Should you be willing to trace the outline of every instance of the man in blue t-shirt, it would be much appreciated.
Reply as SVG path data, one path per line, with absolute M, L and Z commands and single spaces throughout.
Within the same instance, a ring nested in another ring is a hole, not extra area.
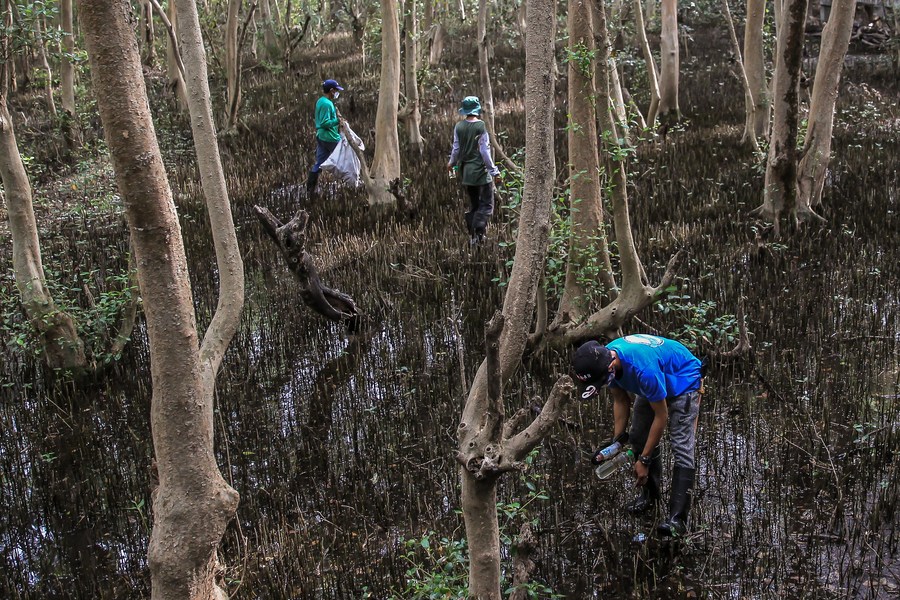
M 316 132 L 316 149 L 315 162 L 308 176 L 306 185 L 308 196 L 312 196 L 315 192 L 321 166 L 334 151 L 340 139 L 339 126 L 342 120 L 336 109 L 334 102 L 339 96 L 343 89 L 336 80 L 328 79 L 322 83 L 323 94 L 316 103 L 314 117 Z
M 695 476 L 694 452 L 702 382 L 701 363 L 686 347 L 674 340 L 646 334 L 635 334 L 616 339 L 605 346 L 595 341 L 587 342 L 577 349 L 571 361 L 572 375 L 580 385 L 581 399 L 587 400 L 597 395 L 603 386 L 607 386 L 613 400 L 614 440 L 630 442 L 639 457 L 634 466 L 636 484 L 641 488 L 640 495 L 626 507 L 632 513 L 641 514 L 656 506 L 660 497 L 661 460 L 658 445 L 667 426 L 674 459 L 668 519 L 659 524 L 658 531 L 664 535 L 682 535 L 686 533 Z M 625 430 L 632 408 L 632 394 L 634 398 L 633 416 L 630 433 L 626 435 Z M 609 457 L 601 450 L 594 453 L 594 462 L 598 463 Z

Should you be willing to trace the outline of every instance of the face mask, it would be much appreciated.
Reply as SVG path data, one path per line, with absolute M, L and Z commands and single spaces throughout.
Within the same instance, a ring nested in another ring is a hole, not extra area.
M 335 91 L 334 94 L 334 99 L 338 99 L 340 92 L 339 91 Z

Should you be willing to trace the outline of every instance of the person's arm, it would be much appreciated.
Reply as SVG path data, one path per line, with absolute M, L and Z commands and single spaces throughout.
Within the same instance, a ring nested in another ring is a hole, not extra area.
M 656 448 L 660 441 L 668 423 L 668 414 L 667 401 L 664 399 L 660 401 L 648 402 L 654 413 L 654 418 L 649 431 L 646 443 L 644 447 L 634 449 L 640 452 L 640 456 L 652 456 Z M 638 460 L 634 464 L 634 470 L 636 481 L 636 485 L 643 486 L 647 481 L 649 473 L 649 466 L 646 466 Z
M 323 103 L 317 107 L 316 116 L 316 125 L 318 129 L 327 129 L 335 127 L 339 124 L 339 121 L 336 110 L 333 103 Z
M 459 140 L 456 128 L 454 126 L 453 138 L 453 142 L 448 162 L 448 169 L 449 169 L 456 165 L 456 161 L 458 160 L 460 148 L 459 144 Z
M 627 392 L 622 388 L 614 387 L 607 388 L 613 400 L 613 408 L 614 424 L 613 439 L 617 439 L 625 430 L 629 419 L 631 407 L 631 399 Z
M 489 174 L 492 178 L 498 177 L 500 173 L 499 169 L 492 160 L 489 134 L 486 132 L 479 137 L 479 151 L 486 168 Z

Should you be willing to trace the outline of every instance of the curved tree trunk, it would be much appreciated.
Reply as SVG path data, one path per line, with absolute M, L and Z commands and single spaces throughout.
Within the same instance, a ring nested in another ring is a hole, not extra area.
M 601 103 L 603 98 L 609 98 L 609 91 L 599 90 L 599 95 L 594 87 L 594 71 L 596 58 L 592 14 L 594 8 L 592 0 L 569 0 L 567 26 L 569 35 L 568 88 L 569 120 L 568 129 L 571 231 L 564 289 L 555 321 L 549 329 L 554 329 L 562 323 L 580 322 L 592 312 L 589 300 L 590 292 L 609 293 L 615 288 L 607 242 L 600 188 L 600 167 L 597 144 L 597 110 L 610 112 L 610 105 Z M 610 72 L 610 64 L 599 66 L 603 73 Z
M 803 207 L 803 212 L 814 214 L 813 208 L 821 204 L 826 172 L 829 164 L 835 106 L 843 64 L 852 31 L 856 0 L 848 0 L 834 5 L 822 35 L 822 44 L 816 69 L 808 120 L 807 132 L 799 168 L 798 181 L 798 205 Z
M 501 472 L 515 468 L 528 452 L 546 435 L 570 394 L 571 383 L 566 376 L 555 388 L 543 412 L 523 432 L 513 433 L 525 416 L 521 411 L 505 424 L 502 397 L 502 383 L 510 378 L 518 366 L 525 348 L 535 307 L 536 292 L 542 275 L 548 244 L 554 173 L 553 138 L 553 103 L 546 100 L 553 97 L 553 81 L 555 2 L 548 0 L 529 0 L 527 8 L 529 25 L 526 40 L 525 108 L 527 114 L 525 181 L 516 246 L 516 255 L 505 297 L 502 315 L 496 315 L 487 328 L 487 357 L 480 367 L 468 395 L 458 430 L 462 485 L 461 498 L 470 555 L 469 572 L 469 599 L 500 600 L 500 560 L 496 504 L 496 481 Z
M 149 0 L 140 0 L 141 10 L 141 42 L 143 46 L 144 58 L 144 65 L 150 67 L 155 66 L 156 59 L 155 36 L 153 17 L 153 10 Z
M 643 56 L 644 56 L 650 89 L 651 102 L 647 112 L 646 123 L 647 127 L 653 129 L 655 125 L 656 117 L 658 113 L 660 97 L 659 80 L 659 76 L 655 61 L 648 41 L 643 13 L 643 7 L 640 0 L 634 0 L 634 5 L 635 25 Z
M 764 202 L 754 213 L 775 224 L 776 234 L 780 232 L 780 218 L 789 214 L 795 219 L 799 218 L 797 202 L 797 140 L 799 124 L 799 84 L 807 5 L 807 0 L 784 0 L 777 37 L 776 52 L 776 64 L 774 76 L 773 106 L 774 112 L 765 177 Z
M 406 103 L 404 111 L 410 147 L 416 153 L 421 156 L 424 151 L 424 140 L 420 132 L 421 114 L 419 103 L 419 92 L 417 79 L 418 61 L 419 54 L 418 47 L 416 1 L 409 1 L 406 7 L 405 45 L 406 51 L 405 75 Z
M 680 68 L 677 11 L 677 0 L 662 0 L 661 20 L 662 28 L 660 41 L 661 51 L 661 60 L 659 84 L 660 88 L 660 98 L 658 116 L 663 117 L 671 112 L 675 112 L 676 118 L 680 118 L 680 110 L 678 101 L 679 87 L 679 72 Z
M 7 67 L 12 61 L 6 61 L 0 68 L 0 179 L 2 179 L 13 249 L 12 257 L 15 280 L 26 315 L 40 335 L 45 360 L 50 368 L 81 369 L 87 365 L 82 342 L 69 315 L 58 310 L 46 285 L 32 200 L 32 190 L 17 145 L 12 119 L 7 107 L 7 88 L 8 74 Z M 8 49 L 5 34 L 0 41 L 0 49 L 4 55 Z
M 748 0 L 745 27 L 744 52 L 743 53 L 744 67 L 750 91 L 744 98 L 748 105 L 746 110 L 747 120 L 745 124 L 744 139 L 767 139 L 769 122 L 771 113 L 771 105 L 765 66 L 763 36 L 766 0 Z
M 55 118 L 57 115 L 57 110 L 53 95 L 53 77 L 51 68 L 47 58 L 46 45 L 43 33 L 44 26 L 43 19 L 39 17 L 35 21 L 36 32 L 35 32 L 36 42 L 38 46 L 38 59 L 40 67 L 45 73 L 46 80 L 45 85 L 45 92 L 49 112 Z
M 395 197 L 389 193 L 389 184 L 394 179 L 400 177 L 400 161 L 398 131 L 398 118 L 400 75 L 400 39 L 397 0 L 385 0 L 381 3 L 382 9 L 382 56 L 379 95 L 376 117 L 375 151 L 371 169 L 372 183 L 367 189 L 370 205 L 382 205 L 395 203 Z

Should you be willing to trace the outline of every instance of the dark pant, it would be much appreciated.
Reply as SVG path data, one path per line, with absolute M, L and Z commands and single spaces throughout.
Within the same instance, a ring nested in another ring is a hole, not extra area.
M 324 141 L 316 137 L 317 145 L 315 159 L 315 163 L 310 171 L 317 174 L 320 170 L 321 164 L 331 155 L 337 146 L 338 142 L 334 142 Z
M 668 429 L 670 445 L 674 456 L 674 466 L 693 469 L 696 438 L 695 431 L 695 425 L 699 411 L 700 396 L 699 392 L 691 392 L 667 399 L 668 409 Z M 653 410 L 646 398 L 636 397 L 634 404 L 632 426 L 629 436 L 630 440 L 637 452 L 642 452 L 647 439 L 654 416 Z
M 466 212 L 464 217 L 468 231 L 471 236 L 484 235 L 494 207 L 494 200 L 493 183 L 489 183 L 477 186 L 463 185 L 470 199 L 470 210 Z

